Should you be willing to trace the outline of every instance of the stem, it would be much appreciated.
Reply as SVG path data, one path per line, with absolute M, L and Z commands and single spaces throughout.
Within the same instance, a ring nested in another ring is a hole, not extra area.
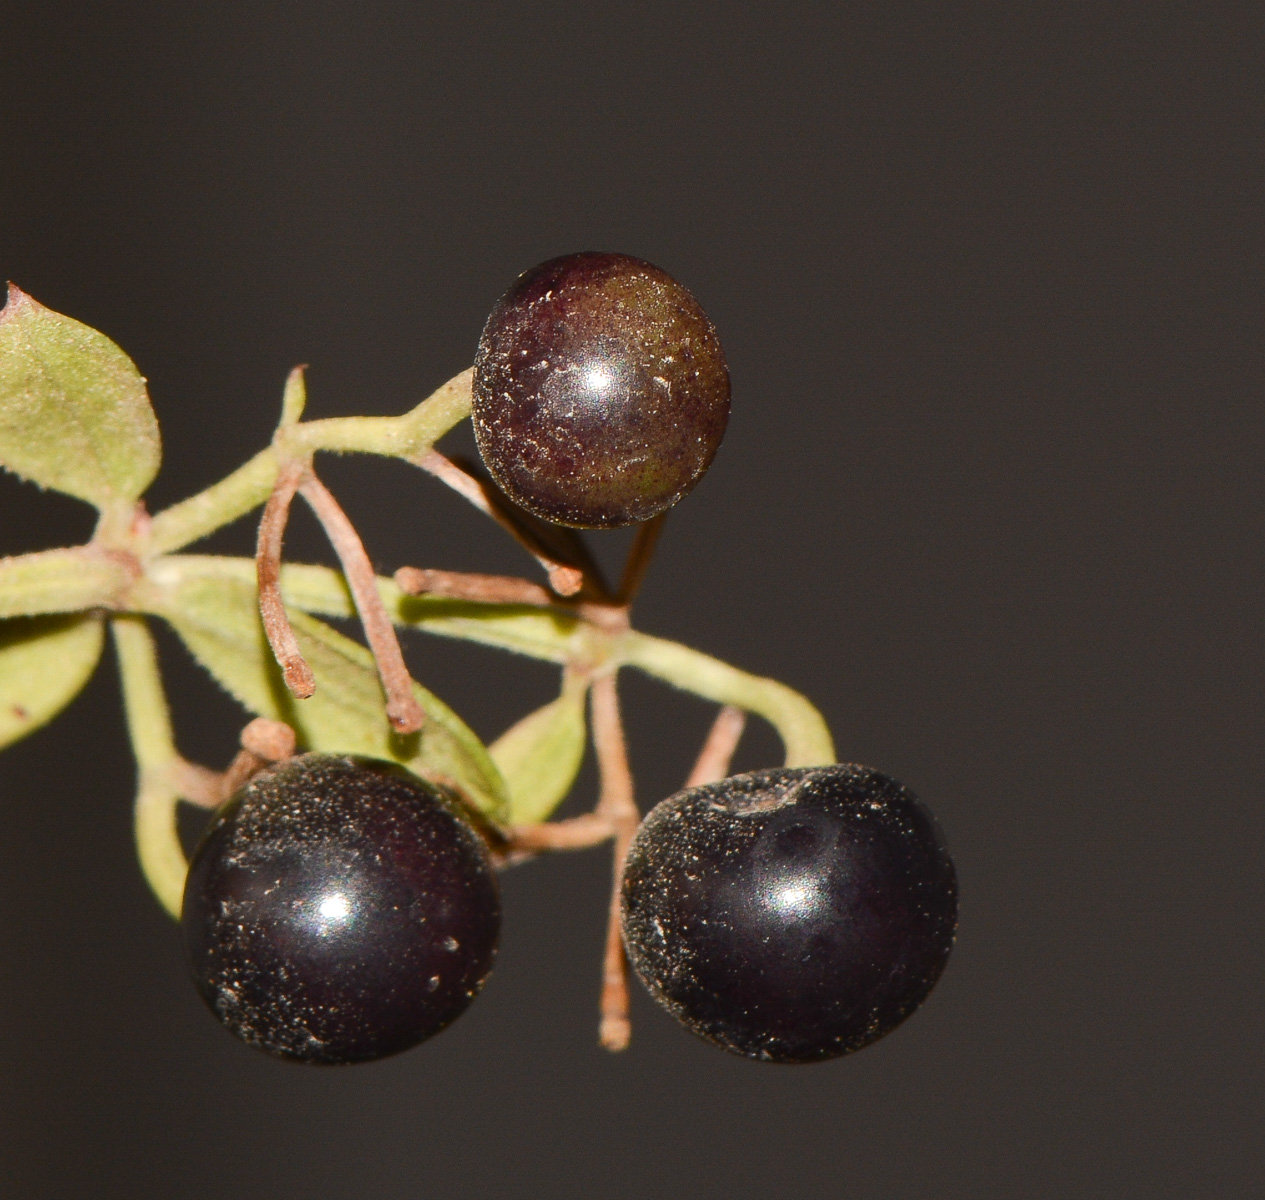
M 357 417 L 329 419 L 285 427 L 277 434 L 287 457 L 307 457 L 318 451 L 374 453 L 413 462 L 469 413 L 472 370 L 465 371 L 445 383 L 410 412 L 398 417 Z M 265 503 L 271 493 L 282 461 L 276 448 L 268 447 L 220 482 L 154 516 L 147 549 L 153 554 L 170 553 L 211 533 Z
M 258 531 L 256 561 L 258 601 L 261 619 L 267 640 L 282 671 L 287 688 L 298 699 L 307 699 L 315 693 L 315 678 L 303 655 L 286 612 L 280 589 L 280 574 L 283 540 L 292 501 L 307 468 L 306 463 L 293 459 L 281 468 L 265 507 Z
M 410 596 L 431 595 L 485 603 L 549 607 L 559 602 L 558 598 L 542 586 L 527 580 L 507 576 L 407 567 L 402 567 L 395 572 L 394 579 L 401 591 Z
M 599 1035 L 602 1046 L 613 1052 L 625 1049 L 630 1041 L 628 970 L 621 932 L 621 887 L 624 861 L 640 820 L 636 805 L 614 672 L 596 678 L 592 690 L 592 733 L 601 779 L 601 793 L 594 815 L 609 819 L 614 827 L 612 884 L 603 967 Z
M 803 695 L 773 679 L 752 675 L 710 656 L 680 644 L 630 630 L 618 640 L 618 660 L 684 690 L 722 704 L 730 704 L 761 715 L 777 728 L 785 746 L 787 767 L 826 765 L 837 761 L 830 731 L 820 713 Z
M 240 743 L 243 749 L 266 762 L 279 762 L 295 755 L 297 739 L 294 729 L 285 723 L 268 718 L 256 717 L 243 728 L 240 735 Z
M 505 830 L 509 850 L 513 853 L 534 853 L 540 851 L 552 851 L 586 849 L 612 838 L 616 830 L 611 820 L 594 812 L 558 821 L 549 821 L 510 826 Z
M 641 524 L 638 528 L 626 561 L 617 594 L 617 604 L 628 607 L 635 598 L 643 582 L 653 557 L 654 550 L 661 535 L 668 514 L 665 512 Z
M 676 687 L 720 704 L 730 704 L 762 716 L 776 728 L 786 748 L 786 766 L 815 766 L 836 762 L 832 738 L 823 717 L 806 697 L 774 679 L 753 675 L 684 645 L 634 631 L 610 635 L 570 612 L 510 605 L 484 605 L 435 597 L 407 598 L 391 579 L 377 578 L 377 588 L 395 625 L 468 641 L 563 665 L 580 662 L 588 667 L 600 662 L 634 667 Z M 282 591 L 287 603 L 305 612 L 334 618 L 356 615 L 344 577 L 327 567 L 290 563 L 282 568 Z M 253 560 L 189 555 L 161 559 L 149 565 L 145 586 L 162 589 L 201 574 L 254 580 Z M 138 601 L 162 614 L 160 605 L 142 588 L 136 593 Z
M 267 718 L 254 718 L 242 731 L 240 737 L 241 748 L 221 777 L 221 790 L 226 800 L 268 764 L 289 758 L 295 753 L 296 737 L 293 728 L 281 722 Z
M 553 591 L 561 596 L 573 596 L 581 590 L 585 581 L 585 572 L 578 567 L 564 563 L 552 557 L 533 532 L 508 509 L 505 499 L 497 496 L 491 487 L 437 451 L 431 450 L 416 460 L 416 464 L 455 491 L 475 507 L 495 521 L 528 551 L 546 571 Z
M 733 755 L 744 731 L 746 717 L 742 710 L 726 704 L 720 709 L 684 787 L 689 788 L 717 782 L 728 775 Z
M 187 864 L 177 833 L 176 819 L 178 756 L 173 739 L 170 716 L 161 681 L 155 646 L 144 619 L 136 615 L 114 617 L 111 624 L 119 665 L 128 730 L 139 774 L 134 823 L 134 830 L 142 872 L 157 898 L 172 916 L 179 918 Z
M 400 733 L 414 733 L 422 727 L 426 716 L 413 691 L 413 684 L 389 615 L 377 587 L 375 572 L 361 540 L 352 523 L 334 497 L 314 475 L 308 474 L 299 490 L 322 524 L 340 561 L 379 673 L 387 702 L 386 711 L 393 728 Z
M 447 381 L 407 413 L 396 417 L 360 417 L 334 418 L 298 425 L 286 442 L 292 449 L 310 452 L 323 450 L 344 453 L 357 452 L 396 457 L 415 463 L 446 433 L 470 415 L 473 368 L 468 368 Z
M 152 521 L 149 548 L 153 553 L 168 553 L 198 540 L 248 513 L 265 502 L 272 491 L 279 468 L 279 458 L 271 446 L 260 452 L 231 474 L 203 491 L 155 515 Z
M 524 606 L 488 606 L 437 597 L 406 597 L 392 579 L 377 577 L 376 584 L 394 624 L 518 653 L 535 659 L 565 665 L 576 655 L 589 630 L 579 618 L 555 609 L 545 610 Z M 252 559 L 203 555 L 178 555 L 150 562 L 146 578 L 134 594 L 138 610 L 165 617 L 164 595 L 199 577 L 227 578 L 254 585 L 256 565 Z M 356 611 L 344 576 L 331 568 L 312 564 L 286 564 L 281 568 L 282 594 L 287 604 L 306 613 L 329 617 L 355 617 Z
M 218 772 L 204 766 L 181 758 L 174 766 L 174 781 L 178 797 L 188 803 L 201 808 L 212 810 L 220 806 L 231 793 L 226 791 L 224 773 Z

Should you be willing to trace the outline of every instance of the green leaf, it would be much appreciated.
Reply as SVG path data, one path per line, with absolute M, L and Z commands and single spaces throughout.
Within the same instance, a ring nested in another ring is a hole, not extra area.
M 16 741 L 50 721 L 78 694 L 96 667 L 103 645 L 103 622 L 94 616 L 19 618 L 0 621 L 0 748 Z
M 432 634 L 474 642 L 562 665 L 586 657 L 584 650 L 590 635 L 585 623 L 573 614 L 519 605 L 492 605 L 435 596 L 405 596 L 391 579 L 378 576 L 378 589 L 395 625 Z M 355 618 L 355 608 L 343 576 L 327 566 L 287 563 L 282 566 L 281 585 L 286 605 L 323 616 Z M 169 555 L 148 565 L 148 580 L 164 590 L 205 576 L 231 578 L 253 587 L 257 572 L 253 559 L 200 555 Z M 137 586 L 144 592 L 146 580 Z
M 325 752 L 358 754 L 400 762 L 420 776 L 456 785 L 479 809 L 494 819 L 503 819 L 508 808 L 505 787 L 492 760 L 475 734 L 439 699 L 416 684 L 415 693 L 429 720 L 419 733 L 406 736 L 394 734 L 387 720 L 381 687 L 370 652 L 318 620 L 298 611 L 289 614 L 299 645 L 316 678 L 316 692 L 309 700 L 297 701 L 288 692 L 262 630 L 253 583 L 228 575 L 203 574 L 180 579 L 148 596 L 149 610 L 166 619 L 200 663 L 250 712 L 291 723 L 304 747 Z
M 45 308 L 11 284 L 7 304 L 0 314 L 0 465 L 42 486 L 67 493 L 103 509 L 137 499 L 156 475 L 161 455 L 158 425 L 149 402 L 145 382 L 128 356 L 104 335 L 79 322 Z
M 496 605 L 437 596 L 406 596 L 390 578 L 378 577 L 378 589 L 395 625 L 419 629 L 430 634 L 465 640 L 564 665 L 580 655 L 580 643 L 587 634 L 583 623 L 573 614 L 521 605 Z M 282 567 L 281 586 L 286 602 L 306 611 L 332 616 L 355 616 L 354 608 L 343 577 L 325 566 L 287 563 Z M 179 562 L 198 570 L 199 556 L 180 556 Z M 236 560 L 247 564 L 253 578 L 254 560 Z
M 562 693 L 557 699 L 529 714 L 506 731 L 489 749 L 509 791 L 511 823 L 534 823 L 546 820 L 569 793 L 582 763 L 586 742 L 585 707 L 586 685 L 565 679 Z
M 0 618 L 60 612 L 77 612 L 87 608 L 112 605 L 135 578 L 136 568 L 125 556 L 94 545 L 53 550 L 0 559 Z

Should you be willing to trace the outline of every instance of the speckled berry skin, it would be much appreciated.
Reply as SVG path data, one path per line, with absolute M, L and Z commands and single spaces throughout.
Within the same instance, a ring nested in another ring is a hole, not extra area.
M 955 870 L 934 819 L 912 794 L 886 776 L 862 766 L 837 766 L 759 771 L 684 791 L 658 805 L 647 817 L 629 850 L 621 892 L 624 939 L 637 973 L 656 999 L 696 1035 L 738 1055 L 784 1063 L 803 1063 L 847 1055 L 889 1032 L 916 1009 L 937 982 L 953 945 L 958 915 Z
M 556 523 L 585 528 L 615 527 L 644 521 L 668 509 L 692 489 L 709 466 L 723 437 L 729 414 L 730 385 L 727 365 L 714 326 L 690 293 L 661 269 L 627 255 L 590 252 L 553 259 L 524 273 L 495 306 L 485 326 L 474 361 L 473 426 L 485 467 L 511 499 L 537 516 Z
M 182 921 L 187 956 L 197 987 L 212 1012 L 241 1039 L 275 1055 L 311 1063 L 347 1063 L 375 1059 L 404 1050 L 440 1031 L 464 1011 L 484 983 L 493 964 L 501 922 L 498 884 L 483 841 L 439 791 L 391 764 L 309 753 L 289 760 L 254 778 L 217 813 L 193 857 L 185 889 Z

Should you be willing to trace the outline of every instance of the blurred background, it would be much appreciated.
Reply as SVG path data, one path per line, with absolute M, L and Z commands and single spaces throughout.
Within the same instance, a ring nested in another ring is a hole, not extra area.
M 224 475 L 268 440 L 289 366 L 309 362 L 310 415 L 400 412 L 470 362 L 487 310 L 520 270 L 577 249 L 619 249 L 660 264 L 692 289 L 719 327 L 733 372 L 734 417 L 713 471 L 670 520 L 636 623 L 800 688 L 824 710 L 843 756 L 896 775 L 927 800 L 946 830 L 962 882 L 960 941 L 940 986 L 905 1027 L 852 1059 L 782 1069 L 732 1058 L 689 1037 L 637 991 L 632 1049 L 614 1058 L 596 1047 L 596 999 L 609 869 L 605 850 L 538 861 L 506 874 L 503 952 L 486 993 L 449 1032 L 401 1058 L 347 1070 L 297 1069 L 241 1047 L 209 1018 L 186 978 L 176 929 L 146 892 L 130 846 L 132 774 L 111 658 L 59 721 L 0 756 L 0 1192 L 12 1198 L 768 1197 L 1258 1196 L 1262 1163 L 1262 502 L 1262 11 L 1257 5 L 332 3 L 44 4 L 0 8 L 0 276 L 116 339 L 148 376 L 167 451 L 149 502 L 157 510 Z M 489 524 L 419 472 L 376 459 L 322 462 L 378 562 L 534 574 L 533 564 Z M 552 669 L 418 636 L 407 647 L 413 671 L 489 739 L 555 689 Z M 643 806 L 678 789 L 713 713 L 707 706 L 630 674 L 623 687 Z M 227 763 L 244 717 L 165 635 L 161 647 L 182 749 L 209 764 Z M 86 506 L 0 478 L 0 555 L 79 541 L 92 529 Z M 331 561 L 315 526 L 299 513 L 286 547 L 292 558 Z M 742 744 L 741 768 L 777 762 L 777 739 L 759 727 Z M 253 519 L 205 545 L 248 554 Z M 598 539 L 609 563 L 627 543 L 615 533 Z M 571 807 L 592 802 L 590 768 Z

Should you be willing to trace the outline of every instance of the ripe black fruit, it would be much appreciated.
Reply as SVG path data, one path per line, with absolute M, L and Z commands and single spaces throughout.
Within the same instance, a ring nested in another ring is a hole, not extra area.
M 847 1054 L 883 1036 L 919 1007 L 942 972 L 953 943 L 957 916 L 957 877 L 937 825 L 927 810 L 902 785 L 866 767 L 837 766 L 759 771 L 684 791 L 658 805 L 643 822 L 626 861 L 622 894 L 623 932 L 633 966 L 652 994 L 692 1032 L 736 1054 L 780 1062 L 808 1062 Z
M 282 1057 L 317 1063 L 341 1063 L 374 1059 L 406 1049 L 438 1032 L 463 1012 L 485 982 L 495 954 L 500 924 L 499 888 L 483 841 L 439 791 L 392 764 L 310 753 L 287 761 L 254 778 L 218 812 L 193 857 L 183 900 L 183 928 L 188 959 L 199 991 L 215 1015 L 243 1040 Z
M 476 354 L 473 390 L 473 424 L 482 459 L 496 481 L 513 500 L 536 515 L 563 524 L 594 529 L 641 522 L 671 507 L 699 481 L 719 447 L 728 420 L 730 387 L 727 366 L 713 325 L 689 292 L 662 270 L 638 259 L 611 253 L 583 253 L 550 260 L 521 275 L 488 317 Z

